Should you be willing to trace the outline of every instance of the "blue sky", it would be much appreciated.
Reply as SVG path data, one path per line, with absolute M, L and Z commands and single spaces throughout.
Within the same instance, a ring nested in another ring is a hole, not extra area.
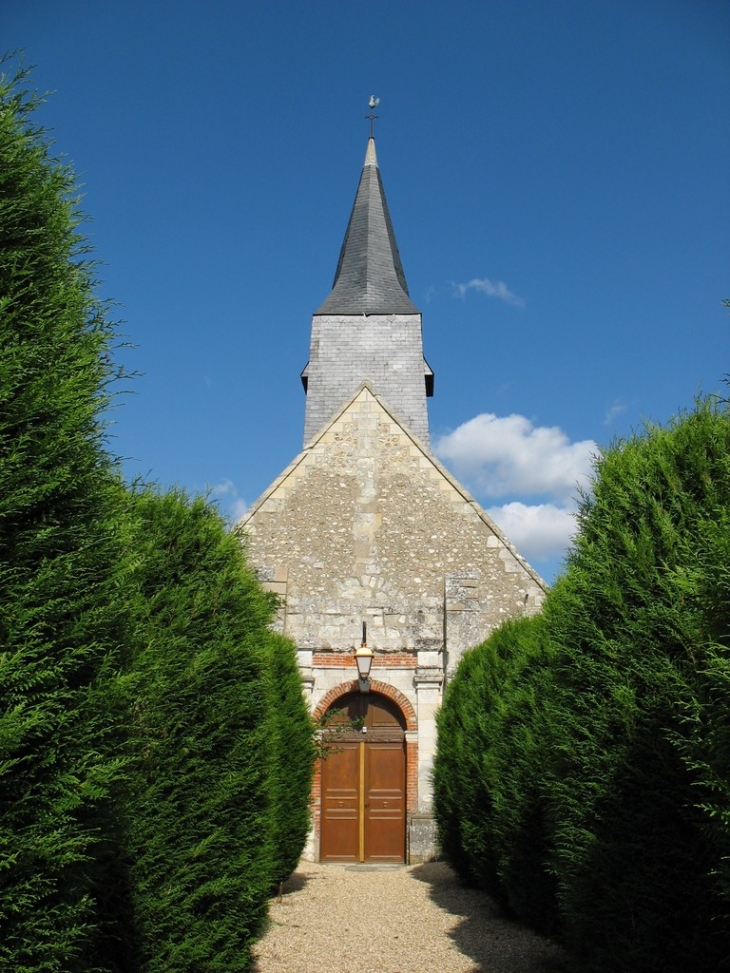
M 376 128 L 379 163 L 412 298 L 423 313 L 424 348 L 437 379 L 429 419 L 434 449 L 548 580 L 553 580 L 570 533 L 577 482 L 585 482 L 594 450 L 650 420 L 663 422 L 703 392 L 728 391 L 721 381 L 730 371 L 728 256 L 730 252 L 730 6 L 723 0 L 419 0 L 352 2 L 198 0 L 4 0 L 0 8 L 3 49 L 24 48 L 38 90 L 54 92 L 40 114 L 83 183 L 88 235 L 101 262 L 99 293 L 115 301 L 121 333 L 135 348 L 118 352 L 128 369 L 139 373 L 118 399 L 109 443 L 128 473 L 196 491 L 211 490 L 231 517 L 257 497 L 301 449 L 305 404 L 299 374 L 307 360 L 312 312 L 328 295 L 366 148 L 368 97 L 381 97 Z

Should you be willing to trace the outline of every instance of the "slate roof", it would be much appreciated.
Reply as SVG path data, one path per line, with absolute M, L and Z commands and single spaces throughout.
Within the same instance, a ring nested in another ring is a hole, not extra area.
M 407 285 L 394 233 L 376 157 L 374 138 L 368 141 L 366 157 L 354 203 L 341 251 L 332 290 L 325 302 L 315 311 L 315 315 L 348 314 L 407 314 L 420 313 L 409 297 Z

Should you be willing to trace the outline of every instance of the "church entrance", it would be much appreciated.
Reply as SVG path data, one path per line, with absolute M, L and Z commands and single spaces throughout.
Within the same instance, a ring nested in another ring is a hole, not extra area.
M 325 735 L 327 754 L 322 763 L 321 861 L 402 863 L 405 859 L 406 792 L 405 781 L 405 720 L 398 707 L 386 697 L 374 692 L 348 694 L 337 701 L 328 713 L 328 729 Z

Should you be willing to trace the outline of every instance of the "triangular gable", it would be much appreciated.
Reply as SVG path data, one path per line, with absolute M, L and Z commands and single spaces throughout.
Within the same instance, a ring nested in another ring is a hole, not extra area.
M 244 530 L 246 525 L 268 501 L 277 499 L 277 494 L 286 493 L 288 484 L 292 485 L 303 473 L 309 458 L 330 439 L 338 426 L 355 412 L 356 404 L 367 401 L 376 404 L 405 438 L 409 441 L 411 447 L 418 451 L 420 464 L 436 472 L 439 478 L 465 502 L 537 585 L 544 590 L 548 589 L 546 583 L 517 550 L 500 528 L 473 497 L 439 461 L 430 451 L 399 419 L 387 402 L 365 380 L 351 398 L 345 402 L 328 423 L 318 432 L 272 484 L 252 505 L 236 526 Z

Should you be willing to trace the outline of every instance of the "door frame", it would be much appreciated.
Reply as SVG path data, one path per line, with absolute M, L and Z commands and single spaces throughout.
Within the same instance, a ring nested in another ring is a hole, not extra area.
M 317 803 L 319 810 L 319 861 L 346 861 L 358 863 L 369 861 L 405 862 L 407 858 L 407 840 L 409 813 L 413 798 L 409 784 L 409 767 L 416 755 L 413 734 L 408 732 L 408 717 L 391 692 L 384 693 L 373 687 L 369 693 L 358 693 L 356 683 L 343 686 L 344 692 L 338 694 L 325 710 L 334 709 L 349 696 L 347 710 L 351 718 L 360 714 L 366 717 L 368 725 L 334 730 L 331 737 L 333 753 L 319 760 Z M 397 831 L 392 831 L 394 820 L 398 820 Z
M 369 682 L 370 690 L 388 698 L 397 705 L 406 721 L 406 833 L 408 833 L 412 816 L 418 814 L 418 769 L 419 761 L 418 722 L 415 709 L 410 699 L 390 683 L 371 678 Z M 317 758 L 312 785 L 311 798 L 313 857 L 317 860 L 321 860 L 322 798 L 322 760 Z M 357 678 L 340 683 L 328 690 L 318 701 L 313 709 L 313 718 L 319 721 L 330 708 L 342 697 L 358 690 L 360 685 Z M 406 863 L 410 858 L 409 843 L 406 840 Z M 353 673 L 355 668 L 353 660 L 352 667 Z

